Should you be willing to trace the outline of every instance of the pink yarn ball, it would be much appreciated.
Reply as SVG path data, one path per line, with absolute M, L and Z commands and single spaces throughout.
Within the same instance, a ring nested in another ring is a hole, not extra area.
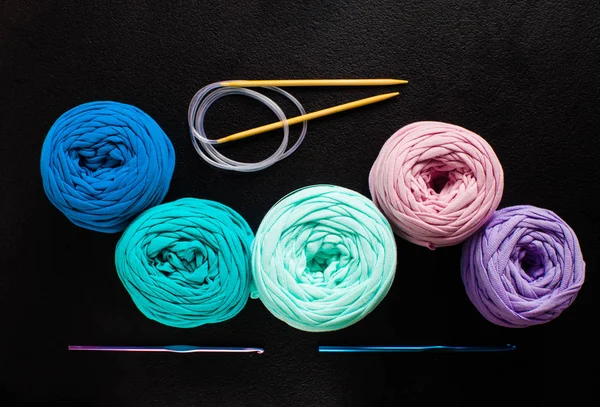
M 503 190 L 503 169 L 491 146 L 480 136 L 462 127 L 446 123 L 425 121 L 410 124 L 397 131 L 383 146 L 370 172 L 369 185 L 372 198 L 390 222 L 396 234 L 413 243 L 433 249 L 458 244 L 478 230 L 491 216 L 499 205 Z

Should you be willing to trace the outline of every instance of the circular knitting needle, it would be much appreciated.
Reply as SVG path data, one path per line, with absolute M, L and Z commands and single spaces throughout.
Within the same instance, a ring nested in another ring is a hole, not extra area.
M 328 108 L 314 112 L 291 118 L 285 121 L 276 122 L 248 130 L 240 132 L 218 139 L 216 143 L 220 144 L 232 141 L 238 140 L 258 134 L 270 131 L 284 127 L 284 123 L 291 125 L 314 119 L 359 107 L 383 101 L 390 98 L 397 96 L 400 92 L 393 92 L 391 93 L 383 94 Z
M 223 86 L 246 87 L 252 87 L 273 86 L 277 87 L 300 86 L 380 86 L 406 84 L 408 80 L 392 79 L 287 79 L 283 80 L 244 80 L 226 81 L 219 83 Z

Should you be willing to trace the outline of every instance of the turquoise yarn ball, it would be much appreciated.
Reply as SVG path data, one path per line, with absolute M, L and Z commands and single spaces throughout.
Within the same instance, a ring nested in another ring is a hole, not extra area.
M 157 206 L 144 212 L 128 226 L 117 245 L 115 255 L 116 270 L 120 279 L 136 305 L 145 316 L 166 325 L 182 328 L 188 328 L 225 321 L 238 314 L 245 305 L 249 296 L 251 283 L 250 258 L 253 234 L 247 223 L 237 212 L 219 202 L 190 198 L 186 198 Z

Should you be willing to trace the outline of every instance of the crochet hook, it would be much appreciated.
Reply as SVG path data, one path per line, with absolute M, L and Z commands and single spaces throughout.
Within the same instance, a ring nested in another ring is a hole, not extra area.
M 370 104 L 380 102 L 399 95 L 399 92 L 392 92 L 362 99 L 344 104 L 324 109 L 292 118 L 287 120 L 273 123 L 237 133 L 218 139 L 216 143 L 220 144 L 241 139 L 255 135 L 284 127 L 284 123 L 291 125 L 318 118 L 340 112 Z
M 88 346 L 70 345 L 67 349 L 75 351 L 105 351 L 128 352 L 157 352 L 180 353 L 255 353 L 260 354 L 264 353 L 264 348 L 246 347 L 200 347 L 185 345 L 155 346 Z
M 405 352 L 409 353 L 418 352 L 488 352 L 498 352 L 511 351 L 516 349 L 515 345 L 508 344 L 504 346 L 442 346 L 438 345 L 434 346 L 319 346 L 319 352 L 326 353 L 357 353 L 390 352 Z
M 380 86 L 406 84 L 408 80 L 392 79 L 287 79 L 283 80 L 242 80 L 226 81 L 219 83 L 223 86 L 244 87 L 251 87 L 274 86 L 278 87 L 317 86 Z

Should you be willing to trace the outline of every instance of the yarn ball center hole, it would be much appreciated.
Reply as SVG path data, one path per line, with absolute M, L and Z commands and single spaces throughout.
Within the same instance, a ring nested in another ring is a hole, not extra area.
M 341 237 L 334 235 L 327 235 L 325 237 L 309 243 L 305 249 L 306 263 L 305 276 L 313 283 L 329 283 L 332 279 L 336 279 L 337 283 L 342 282 L 337 280 L 339 276 L 336 276 L 338 270 L 348 264 L 351 256 L 349 250 L 345 247 Z
M 73 150 L 73 154 L 78 161 L 79 166 L 91 172 L 95 172 L 104 169 L 111 169 L 119 167 L 123 165 L 125 161 L 125 146 L 119 144 L 108 142 L 110 143 L 101 143 L 99 146 L 78 148 Z
M 340 252 L 337 248 L 321 248 L 307 264 L 308 271 L 312 273 L 322 273 L 334 262 L 339 262 Z
M 432 174 L 431 173 L 431 178 L 429 182 L 429 187 L 434 190 L 437 194 L 441 193 L 441 192 L 448 182 L 450 180 L 448 172 L 436 172 Z
M 544 266 L 540 254 L 535 250 L 526 249 L 522 256 L 521 263 L 521 267 L 526 274 L 533 279 L 537 279 L 541 277 L 545 274 Z
M 207 249 L 207 246 L 195 241 L 181 240 L 170 244 L 157 252 L 152 256 L 152 260 L 154 267 L 165 275 L 172 279 L 178 280 L 179 279 L 200 284 L 207 284 L 214 281 L 216 277 L 216 270 L 213 266 L 217 261 L 217 256 L 211 249 Z

